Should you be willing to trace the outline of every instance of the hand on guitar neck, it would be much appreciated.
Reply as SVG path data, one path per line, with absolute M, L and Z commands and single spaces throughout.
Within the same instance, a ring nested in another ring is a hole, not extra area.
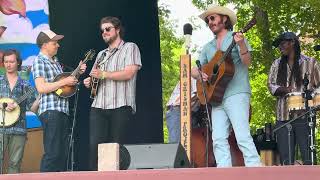
M 105 78 L 103 72 L 103 71 L 98 68 L 94 68 L 94 70 L 93 68 L 90 74 L 91 77 L 99 79 L 104 79 Z

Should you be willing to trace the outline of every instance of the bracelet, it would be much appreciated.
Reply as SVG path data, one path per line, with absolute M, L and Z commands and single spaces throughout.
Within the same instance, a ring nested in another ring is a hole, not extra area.
M 250 51 L 247 50 L 246 52 L 240 54 L 242 55 L 242 56 L 248 53 Z
M 102 77 L 101 78 L 102 80 L 106 78 L 105 75 L 104 71 L 102 71 Z

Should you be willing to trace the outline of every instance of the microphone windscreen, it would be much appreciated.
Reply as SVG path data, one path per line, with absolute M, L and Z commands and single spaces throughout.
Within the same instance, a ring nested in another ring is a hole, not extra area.
M 320 45 L 316 45 L 313 47 L 315 51 L 320 51 Z
M 201 68 L 201 64 L 199 60 L 196 60 L 196 65 L 199 67 L 197 68 Z
M 186 23 L 183 27 L 183 28 L 184 35 L 188 35 L 186 34 L 191 35 L 192 35 L 192 31 L 193 29 L 191 24 L 190 23 Z

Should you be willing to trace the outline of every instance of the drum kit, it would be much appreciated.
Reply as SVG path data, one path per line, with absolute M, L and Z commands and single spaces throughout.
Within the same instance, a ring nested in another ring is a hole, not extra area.
M 285 97 L 286 103 L 286 107 L 289 114 L 293 114 L 295 112 L 304 112 L 302 113 L 298 113 L 299 115 L 293 118 L 287 122 L 278 127 L 273 130 L 273 133 L 284 127 L 287 127 L 288 131 L 288 140 L 289 146 L 288 144 L 289 152 L 289 164 L 293 163 L 292 162 L 290 152 L 291 152 L 290 147 L 290 139 L 292 128 L 291 123 L 296 120 L 300 118 L 307 118 L 308 120 L 308 125 L 310 130 L 309 135 L 309 146 L 311 165 L 314 165 L 316 161 L 315 160 L 315 140 L 314 142 L 315 136 L 314 138 L 315 130 L 315 117 L 316 113 L 320 108 L 320 90 L 318 90 L 312 91 L 307 89 L 308 81 L 307 79 L 305 83 L 304 81 L 305 89 L 304 87 L 304 92 L 296 92 L 288 93 Z
M 303 92 L 291 92 L 293 93 L 288 93 L 285 98 L 286 100 L 287 111 L 291 113 L 300 110 L 304 110 L 306 109 L 305 102 L 305 93 Z M 320 106 L 320 90 L 318 90 L 311 93 L 311 95 L 312 99 L 308 100 L 308 105 L 310 108 L 319 109 L 316 107 Z

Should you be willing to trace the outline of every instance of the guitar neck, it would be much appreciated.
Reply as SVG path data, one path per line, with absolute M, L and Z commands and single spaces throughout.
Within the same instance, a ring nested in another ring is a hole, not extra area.
M 35 91 L 33 89 L 29 89 L 27 93 L 26 93 L 22 96 L 16 101 L 18 105 L 19 104 L 22 103 L 25 99 L 26 101 L 26 97 L 27 98 Z

